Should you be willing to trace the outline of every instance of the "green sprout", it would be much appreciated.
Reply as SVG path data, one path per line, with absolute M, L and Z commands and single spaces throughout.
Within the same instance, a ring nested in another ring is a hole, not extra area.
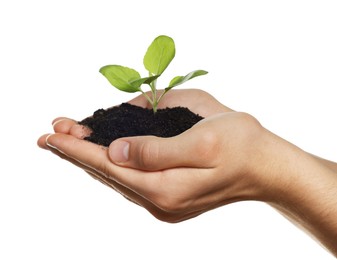
M 195 77 L 207 74 L 209 72 L 202 70 L 196 70 L 189 73 L 185 76 L 177 76 L 172 79 L 169 84 L 159 96 L 157 94 L 157 90 L 156 86 L 158 77 L 163 73 L 175 56 L 175 44 L 172 38 L 162 35 L 154 39 L 154 40 L 148 48 L 143 60 L 143 63 L 146 69 L 149 73 L 149 77 L 141 77 L 139 73 L 134 69 L 118 65 L 108 65 L 101 68 L 100 71 L 108 80 L 113 86 L 122 91 L 133 93 L 136 92 L 141 92 L 152 106 L 154 114 L 157 110 L 158 103 L 167 92 L 174 87 L 178 86 Z M 140 87 L 144 84 L 150 85 L 151 93 L 151 97 L 144 92 Z

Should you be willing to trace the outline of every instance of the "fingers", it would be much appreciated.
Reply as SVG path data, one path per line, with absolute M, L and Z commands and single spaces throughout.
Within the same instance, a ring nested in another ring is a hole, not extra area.
M 145 197 L 138 194 L 131 189 L 125 186 L 120 183 L 113 180 L 110 176 L 108 177 L 104 176 L 101 172 L 99 172 L 93 167 L 81 162 L 77 159 L 74 159 L 66 155 L 64 151 L 60 151 L 61 147 L 55 148 L 49 144 L 48 149 L 58 156 L 68 161 L 78 167 L 79 167 L 95 179 L 106 185 L 122 195 L 123 196 L 136 204 L 145 208 L 153 215 L 157 218 L 162 220 L 165 215 L 165 212 L 163 212 L 155 206 L 152 202 L 148 201 Z M 53 140 L 49 141 L 53 143 Z M 53 144 L 56 145 L 56 143 Z
M 48 150 L 48 147 L 46 143 L 46 138 L 51 134 L 46 134 L 44 135 L 43 135 L 38 139 L 37 144 L 40 148 L 47 150 Z
M 123 168 L 112 164 L 108 158 L 107 152 L 107 148 L 82 140 L 76 138 L 70 135 L 58 133 L 56 134 L 48 135 L 46 142 L 50 150 L 62 158 L 80 167 L 97 179 L 118 191 L 136 203 L 141 205 L 158 218 L 162 218 L 163 212 L 150 201 L 152 200 L 148 200 L 144 194 L 140 195 L 141 191 L 139 190 L 146 188 L 146 181 L 143 174 L 148 175 L 147 173 L 127 168 Z
M 106 166 L 105 164 L 107 160 L 107 148 L 100 146 L 94 144 L 77 138 L 71 135 L 60 133 L 49 135 L 46 139 L 47 146 L 57 150 L 64 154 L 68 157 L 77 160 L 83 164 L 95 169 L 103 173 L 106 171 Z
M 62 154 L 64 158 L 70 159 L 76 161 L 82 165 L 94 170 L 99 173 L 103 176 L 110 179 L 114 180 L 119 178 L 119 176 L 123 176 L 126 172 L 130 173 L 134 172 L 138 173 L 140 171 L 120 167 L 114 164 L 109 160 L 107 148 L 84 140 L 79 139 L 71 135 L 64 134 L 60 133 L 49 135 L 46 139 L 46 143 L 49 148 L 57 151 Z
M 63 117 L 58 117 L 52 121 L 53 128 L 55 133 L 60 133 L 73 135 L 75 137 L 82 139 L 90 134 L 90 130 L 87 128 L 83 126 L 78 124 L 75 120 Z M 46 143 L 46 138 L 51 134 L 46 134 L 44 135 L 43 135 L 38 139 L 37 144 L 40 148 L 44 149 L 48 149 L 48 147 Z
M 195 129 L 195 130 L 186 132 L 175 137 L 167 138 L 162 138 L 150 136 L 123 138 L 116 140 L 109 145 L 109 157 L 112 162 L 121 166 L 150 171 L 160 170 L 178 167 L 188 167 L 199 168 L 212 167 L 213 160 L 212 162 L 213 153 L 216 152 L 216 141 L 214 136 L 206 132 Z
M 107 177 L 102 174 L 92 167 L 81 162 L 77 159 L 69 158 L 64 152 L 57 149 L 53 147 L 48 147 L 52 152 L 61 158 L 66 160 L 78 167 L 82 169 L 88 174 L 105 185 L 111 188 L 117 192 L 130 201 L 138 205 L 143 207 L 159 220 L 172 223 L 178 222 L 194 217 L 202 213 L 201 209 L 200 211 L 185 212 L 171 212 L 166 209 L 162 209 L 146 196 L 146 192 L 142 195 L 135 191 L 138 188 L 130 188 L 123 183 L 119 181 L 115 181 L 111 176 Z M 144 189 L 145 185 L 140 181 L 135 181 L 135 183 Z M 126 172 L 122 174 L 128 179 Z M 154 196 L 157 200 L 161 196 Z M 149 174 L 143 173 L 147 176 Z M 146 178 L 140 178 L 143 180 Z M 158 186 L 152 186 L 153 188 Z
M 186 205 L 192 205 L 191 199 L 198 193 L 200 184 L 203 186 L 207 183 L 206 169 L 201 170 L 184 168 L 177 169 L 160 172 L 151 172 L 138 170 L 125 167 L 120 167 L 112 163 L 109 159 L 107 148 L 82 140 L 70 135 L 59 133 L 47 136 L 46 143 L 52 152 L 81 168 L 97 179 L 124 195 L 130 200 L 144 207 L 158 219 L 169 222 L 178 222 L 192 217 L 202 213 L 206 207 L 203 204 L 198 202 L 196 208 L 190 208 Z M 185 188 L 190 185 L 192 179 L 199 180 L 193 185 L 192 192 Z
M 109 156 L 112 162 L 122 166 L 133 168 L 146 170 L 153 171 L 167 168 L 171 168 L 176 166 L 180 163 L 187 163 L 185 162 L 181 162 L 182 157 L 175 158 L 177 153 L 175 152 L 179 149 L 183 153 L 181 145 L 177 142 L 176 142 L 174 138 L 170 138 L 171 143 L 166 140 L 161 138 L 150 136 L 146 136 L 144 137 L 137 137 L 122 139 L 117 140 L 111 143 L 109 147 Z M 176 160 L 179 159 L 179 162 Z
M 72 126 L 76 124 L 76 121 L 68 118 L 62 117 L 58 117 L 60 118 L 57 118 L 52 121 L 52 125 L 55 132 L 68 134 Z
M 83 126 L 78 124 L 76 121 L 68 118 L 59 118 L 53 121 L 53 126 L 55 133 L 60 133 L 69 134 L 81 139 L 82 139 L 90 134 L 90 130 L 87 128 Z
M 70 130 L 76 123 L 77 122 L 73 120 L 65 117 L 58 117 L 52 121 L 52 125 L 55 133 L 62 133 L 69 134 Z M 48 147 L 46 143 L 46 138 L 51 134 L 44 134 L 38 139 L 37 144 L 40 148 L 48 150 Z

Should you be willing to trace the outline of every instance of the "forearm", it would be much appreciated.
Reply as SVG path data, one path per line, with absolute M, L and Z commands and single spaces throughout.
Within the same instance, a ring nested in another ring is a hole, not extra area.
M 337 183 L 333 172 L 330 172 L 323 167 L 312 167 L 311 169 L 316 172 L 302 171 L 308 176 L 303 176 L 293 183 L 292 187 L 286 188 L 283 197 L 278 201 L 270 203 L 270 204 L 284 214 L 289 219 L 294 222 L 305 230 L 318 240 L 337 257 L 337 212 L 336 208 L 337 202 L 336 198 L 337 196 Z M 318 174 L 315 176 L 310 174 L 312 173 Z M 302 177 L 306 179 L 301 180 Z
M 337 257 L 337 183 L 336 164 L 332 162 L 311 155 L 305 152 L 293 145 L 268 132 L 269 141 L 265 142 L 264 147 L 266 152 L 264 158 L 267 166 L 262 169 L 269 178 L 266 202 L 284 214 L 288 218 L 306 230 L 317 239 Z
M 332 161 L 327 160 L 319 157 L 315 155 L 312 155 L 313 157 L 314 158 L 319 162 L 322 164 L 323 164 L 329 168 L 330 168 L 330 170 L 334 171 L 337 176 L 337 163 Z

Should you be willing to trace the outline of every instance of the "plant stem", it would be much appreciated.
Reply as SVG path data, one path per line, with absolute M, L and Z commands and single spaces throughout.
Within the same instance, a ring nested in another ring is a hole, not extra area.
M 151 99 L 146 93 L 141 90 L 141 92 L 146 99 L 147 99 L 149 103 L 153 106 L 153 102 L 154 103 L 152 99 L 151 101 Z
M 153 104 L 152 104 L 154 115 L 157 111 L 157 106 L 158 104 L 157 100 L 154 100 Z
M 157 105 L 159 103 L 162 98 L 162 97 L 169 91 L 165 89 L 162 93 L 157 100 Z
M 150 87 L 151 85 L 152 99 L 152 104 L 153 112 L 156 113 L 157 111 L 158 100 L 157 99 L 157 93 L 156 84 L 157 80 L 155 79 L 152 83 L 151 81 Z

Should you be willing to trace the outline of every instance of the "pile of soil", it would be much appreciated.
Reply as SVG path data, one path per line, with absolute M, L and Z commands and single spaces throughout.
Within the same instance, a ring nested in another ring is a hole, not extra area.
M 91 129 L 92 131 L 91 135 L 85 138 L 88 141 L 108 147 L 110 143 L 116 139 L 123 137 L 137 136 L 152 135 L 160 137 L 170 137 L 178 135 L 190 128 L 204 118 L 192 112 L 188 108 L 182 107 L 178 107 L 162 109 L 158 109 L 155 114 L 152 109 L 147 109 L 126 103 L 123 103 L 119 106 L 106 109 L 100 109 L 94 112 L 93 116 L 86 118 L 78 123 Z

